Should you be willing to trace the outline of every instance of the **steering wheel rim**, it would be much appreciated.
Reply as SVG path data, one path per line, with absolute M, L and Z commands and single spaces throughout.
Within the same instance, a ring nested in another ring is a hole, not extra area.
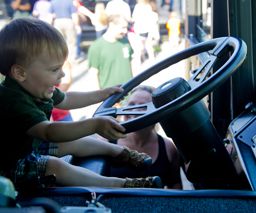
M 225 82 L 237 69 L 243 62 L 246 59 L 247 47 L 244 41 L 238 38 L 232 37 L 221 37 L 200 43 L 188 48 L 162 60 L 159 62 L 148 68 L 123 85 L 122 86 L 124 92 L 116 94 L 107 99 L 98 107 L 93 116 L 104 116 L 108 115 L 116 117 L 118 114 L 119 109 L 111 107 L 116 103 L 120 101 L 124 97 L 134 88 L 152 76 L 158 73 L 168 67 L 190 57 L 204 52 L 208 52 L 209 56 L 214 58 L 207 61 L 188 81 L 191 87 L 189 91 L 172 101 L 158 108 L 151 109 L 151 112 L 147 112 L 144 114 L 133 119 L 121 123 L 125 128 L 127 133 L 135 131 L 157 123 L 167 114 L 176 113 L 192 105 L 204 97 Z M 208 77 L 209 73 L 215 62 L 220 58 L 225 48 L 230 48 L 233 50 L 231 55 L 225 63 L 216 71 Z M 200 74 L 204 77 L 197 80 L 197 79 Z M 207 72 L 202 75 L 203 71 Z M 150 103 L 151 107 L 154 104 Z

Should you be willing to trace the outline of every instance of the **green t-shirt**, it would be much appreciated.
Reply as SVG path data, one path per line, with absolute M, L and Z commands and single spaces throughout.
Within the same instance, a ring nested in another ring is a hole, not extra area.
M 44 121 L 49 120 L 53 106 L 61 102 L 64 98 L 64 94 L 57 87 L 51 100 L 40 100 L 35 99 L 32 95 L 25 91 L 17 82 L 7 76 L 6 78 L 0 85 L 0 110 L 1 128 L 0 139 L 1 143 L 0 160 L 0 170 L 9 170 L 16 164 L 17 160 L 23 158 L 32 151 L 32 143 L 34 139 L 25 133 L 31 128 L 31 127 L 39 123 Z
M 92 44 L 89 49 L 88 55 L 88 59 L 89 67 L 95 68 L 99 70 L 98 76 L 100 88 L 104 88 L 112 86 L 119 85 L 125 83 L 132 78 L 131 61 L 132 49 L 127 39 L 123 39 L 112 43 L 107 41 L 102 37 L 101 37 Z

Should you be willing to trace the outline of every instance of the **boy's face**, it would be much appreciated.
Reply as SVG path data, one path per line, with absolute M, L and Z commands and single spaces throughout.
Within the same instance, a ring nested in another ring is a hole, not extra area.
M 60 60 L 56 57 L 55 58 L 46 51 L 43 51 L 40 55 L 33 60 L 31 64 L 27 66 L 22 68 L 23 70 L 24 68 L 24 80 L 20 81 L 21 86 L 25 89 L 31 94 L 37 98 L 42 99 L 50 99 L 52 96 L 55 89 L 55 86 L 60 83 L 62 77 L 66 76 L 65 75 L 62 69 L 62 67 L 64 63 L 64 59 Z

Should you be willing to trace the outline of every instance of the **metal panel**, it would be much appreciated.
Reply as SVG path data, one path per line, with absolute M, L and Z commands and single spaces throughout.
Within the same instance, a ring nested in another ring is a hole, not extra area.
M 250 0 L 229 0 L 225 1 L 221 0 L 213 0 L 213 23 L 212 36 L 215 37 L 231 35 L 232 36 L 239 37 L 245 41 L 248 49 L 247 58 L 236 74 L 226 83 L 217 90 L 211 95 L 211 112 L 212 120 L 218 131 L 224 137 L 228 123 L 242 112 L 248 103 L 255 101 L 256 93 L 255 83 L 256 81 L 256 77 L 254 68 L 256 61 L 255 57 L 256 43 L 254 42 L 256 34 L 255 26 L 256 24 L 256 15 L 252 12 L 256 10 L 256 1 Z
M 254 68 L 256 62 L 255 57 L 256 45 L 254 41 L 255 37 L 256 29 L 255 31 L 256 17 L 255 13 L 256 7 L 256 2 L 252 0 L 229 0 L 229 5 L 230 31 L 230 35 L 240 37 L 246 42 L 248 51 L 247 58 L 240 69 L 240 71 L 234 76 L 232 80 L 233 100 L 233 116 L 235 117 L 243 111 L 245 106 L 248 102 L 255 101 L 255 97 L 256 92 L 255 83 L 256 82 L 255 73 L 256 73 Z

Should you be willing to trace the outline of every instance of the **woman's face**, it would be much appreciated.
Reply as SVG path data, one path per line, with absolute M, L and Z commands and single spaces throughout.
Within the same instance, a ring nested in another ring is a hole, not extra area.
M 42 51 L 42 52 L 39 56 L 35 57 L 34 56 L 34 61 L 29 65 L 21 68 L 24 69 L 25 77 L 24 81 L 20 82 L 21 86 L 31 94 L 35 97 L 41 99 L 50 99 L 52 96 L 55 89 L 55 86 L 60 83 L 62 77 L 66 76 L 65 75 L 62 69 L 65 60 L 63 59 L 58 59 L 58 58 L 51 55 L 46 51 Z
M 142 90 L 138 90 L 136 91 L 128 98 L 127 105 L 130 106 L 142 104 L 144 104 L 152 101 L 152 96 L 148 91 Z M 124 117 L 125 120 L 128 120 L 135 117 L 135 115 L 129 115 Z M 136 109 L 136 111 L 138 111 L 141 109 Z M 143 109 L 142 109 L 140 110 L 145 110 Z

